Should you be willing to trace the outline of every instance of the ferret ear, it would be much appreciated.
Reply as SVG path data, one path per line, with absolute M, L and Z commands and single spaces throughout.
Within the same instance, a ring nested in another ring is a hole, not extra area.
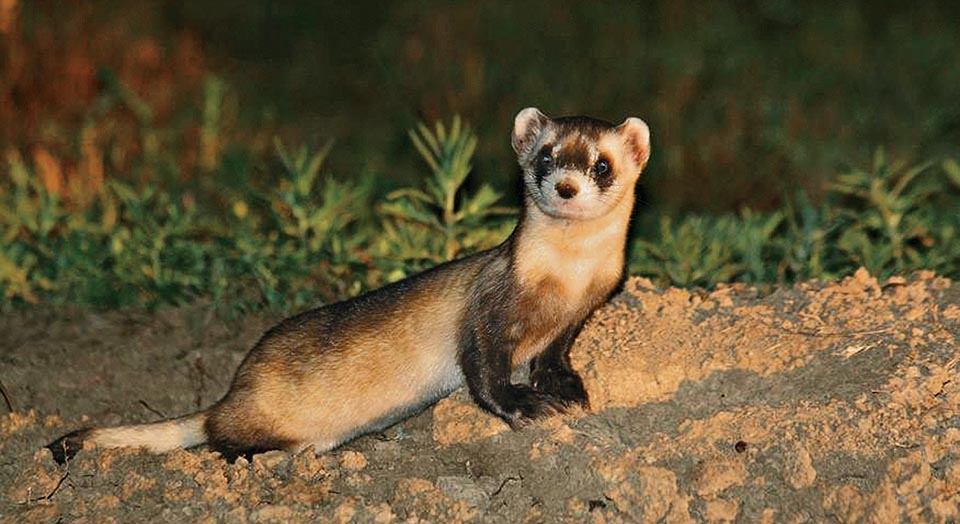
M 519 155 L 526 153 L 549 120 L 549 118 L 539 110 L 533 107 L 529 107 L 520 111 L 515 118 L 512 139 L 512 145 L 515 152 Z
M 645 168 L 650 156 L 650 132 L 646 123 L 638 118 L 632 117 L 626 119 L 622 124 L 617 127 L 617 131 L 623 136 L 626 144 L 632 151 L 636 163 L 641 171 Z

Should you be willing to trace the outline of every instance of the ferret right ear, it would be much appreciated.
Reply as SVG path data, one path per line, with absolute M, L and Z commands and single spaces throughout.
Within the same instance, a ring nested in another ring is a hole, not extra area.
M 528 152 L 536 138 L 546 125 L 549 120 L 547 116 L 533 106 L 520 111 L 515 118 L 512 139 L 512 145 L 515 152 L 521 156 Z
M 632 152 L 635 161 L 641 172 L 645 168 L 650 156 L 650 133 L 649 128 L 643 120 L 635 117 L 628 118 L 616 128 L 623 136 L 625 142 Z

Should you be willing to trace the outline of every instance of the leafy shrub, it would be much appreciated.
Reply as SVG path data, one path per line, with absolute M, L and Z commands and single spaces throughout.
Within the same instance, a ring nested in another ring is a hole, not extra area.
M 379 208 L 384 220 L 384 232 L 375 248 L 389 268 L 390 280 L 396 280 L 408 274 L 480 249 L 491 247 L 506 237 L 505 223 L 499 217 L 514 214 L 511 209 L 494 206 L 502 196 L 486 183 L 470 195 L 463 188 L 471 168 L 471 160 L 477 144 L 476 138 L 470 130 L 463 126 L 459 117 L 454 117 L 449 130 L 439 121 L 432 132 L 423 123 L 409 133 L 413 144 L 431 170 L 431 176 L 426 180 L 424 188 L 406 188 L 391 192 Z

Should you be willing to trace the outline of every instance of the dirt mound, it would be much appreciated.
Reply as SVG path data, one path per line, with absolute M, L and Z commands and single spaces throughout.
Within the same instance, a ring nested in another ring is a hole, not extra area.
M 16 410 L 0 420 L 0 522 L 504 522 L 686 523 L 691 522 L 956 522 L 960 516 L 960 382 L 954 380 L 960 360 L 960 287 L 926 273 L 879 283 L 863 271 L 837 284 L 808 283 L 762 296 L 747 286 L 727 286 L 714 291 L 658 290 L 642 279 L 630 279 L 625 290 L 591 319 L 578 340 L 572 355 L 591 397 L 592 412 L 571 414 L 516 432 L 476 408 L 462 390 L 418 416 L 321 456 L 272 452 L 230 464 L 204 449 L 151 455 L 135 450 L 86 450 L 61 468 L 40 445 L 78 426 L 149 420 L 184 413 L 217 400 L 250 343 L 276 318 L 252 317 L 225 324 L 198 306 L 156 314 L 34 310 L 0 318 L 0 378 Z

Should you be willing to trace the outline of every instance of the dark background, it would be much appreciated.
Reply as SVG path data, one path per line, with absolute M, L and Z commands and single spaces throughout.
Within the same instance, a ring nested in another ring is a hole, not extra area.
M 368 174 L 383 178 L 382 190 L 418 181 L 424 170 L 405 132 L 418 122 L 462 116 L 480 135 L 474 178 L 511 191 L 515 167 L 508 139 L 513 114 L 531 104 L 552 115 L 584 113 L 618 122 L 628 116 L 642 116 L 653 130 L 654 155 L 644 182 L 644 201 L 665 212 L 770 209 L 799 188 L 819 196 L 827 180 L 844 165 L 864 165 L 878 146 L 904 161 L 960 152 L 960 8 L 956 2 L 806 2 L 792 1 L 514 2 L 500 1 L 320 2 L 189 0 L 161 2 L 20 2 L 0 20 L 3 36 L 2 145 L 32 154 L 41 149 L 60 161 L 67 178 L 84 173 L 84 128 L 95 128 L 106 157 L 101 175 L 181 183 L 214 171 L 217 183 L 245 183 L 253 176 L 269 176 L 270 136 L 315 145 L 336 138 L 327 168 L 342 179 Z M 211 78 L 221 79 L 222 114 L 217 128 L 221 142 L 206 163 L 197 147 Z M 128 139 L 146 126 L 174 157 L 162 173 L 137 168 L 135 158 L 151 153 L 146 141 Z M 132 91 L 135 102 L 110 105 L 102 100 L 119 88 Z M 149 120 L 137 115 L 136 102 L 149 108 Z M 109 116 L 118 123 L 109 128 L 100 123 Z

